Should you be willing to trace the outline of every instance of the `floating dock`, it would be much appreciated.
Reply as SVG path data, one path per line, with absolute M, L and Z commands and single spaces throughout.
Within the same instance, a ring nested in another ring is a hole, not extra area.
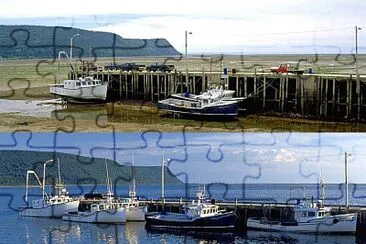
M 187 72 L 179 70 L 170 72 L 124 71 L 120 70 L 106 71 L 96 71 L 80 70 L 76 73 L 70 73 L 69 78 L 91 75 L 103 81 L 108 82 L 108 101 L 127 100 L 140 100 L 156 102 L 167 97 L 172 93 L 183 92 L 187 91 L 196 94 L 206 90 L 210 84 L 224 85 L 226 89 L 235 90 L 235 97 L 247 97 L 253 101 L 250 106 L 254 106 L 256 110 L 295 114 L 298 117 L 313 117 L 323 119 L 362 121 L 366 119 L 366 75 L 357 76 L 350 74 L 293 74 L 287 73 L 277 74 L 269 72 L 228 72 L 227 76 L 223 78 L 223 72 L 192 71 Z

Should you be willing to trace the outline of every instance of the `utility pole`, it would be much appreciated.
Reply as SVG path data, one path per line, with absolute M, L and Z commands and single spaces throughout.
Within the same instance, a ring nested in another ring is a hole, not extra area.
M 189 91 L 189 84 L 188 69 L 188 62 L 187 58 L 188 60 L 187 53 L 187 44 L 188 34 L 192 34 L 192 32 L 188 32 L 186 29 L 185 34 L 185 57 L 186 73 L 186 77 L 185 79 L 186 83 L 187 91 Z M 181 89 L 183 89 L 182 87 Z

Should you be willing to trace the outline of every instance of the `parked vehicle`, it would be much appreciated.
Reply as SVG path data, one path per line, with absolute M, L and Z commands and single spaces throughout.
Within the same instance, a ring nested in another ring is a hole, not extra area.
M 117 65 L 117 68 L 124 71 L 140 71 L 144 70 L 145 66 L 146 65 L 139 65 L 135 63 L 124 63 L 126 64 Z
M 173 65 L 162 64 L 156 63 L 157 64 L 153 64 L 146 67 L 146 70 L 149 71 L 157 71 L 166 72 L 170 72 L 174 70 L 175 66 Z
M 299 74 L 303 74 L 307 71 L 303 70 L 301 70 L 288 63 L 286 64 L 281 64 L 280 66 L 276 67 L 271 67 L 271 72 L 278 73 L 276 74 L 283 73 L 288 73 Z
M 114 70 L 131 71 L 140 71 L 144 70 L 145 66 L 146 65 L 140 65 L 132 62 L 132 63 L 117 64 L 113 64 L 113 63 L 109 65 L 104 66 L 104 69 L 107 70 Z

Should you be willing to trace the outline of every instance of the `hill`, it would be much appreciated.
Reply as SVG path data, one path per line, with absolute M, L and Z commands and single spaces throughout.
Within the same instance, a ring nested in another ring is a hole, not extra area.
M 43 163 L 53 158 L 54 162 L 47 164 L 46 173 L 46 184 L 53 184 L 57 176 L 57 158 L 59 158 L 61 171 L 61 177 L 65 184 L 105 184 L 106 176 L 104 159 L 98 158 L 92 158 L 65 153 L 42 152 L 34 151 L 6 150 L 0 151 L 0 185 L 25 185 L 26 171 L 32 169 L 37 173 L 41 179 L 43 172 Z M 136 174 L 136 184 L 161 184 L 161 166 L 136 166 L 135 170 Z M 107 160 L 108 170 L 113 184 L 127 184 L 131 182 L 132 176 L 132 167 L 121 165 L 111 160 Z M 165 184 L 177 184 L 182 183 L 166 166 L 165 171 Z
M 70 40 L 73 35 L 80 34 L 73 38 L 73 58 L 94 57 L 94 58 L 103 57 L 141 56 L 173 56 L 181 54 L 165 39 L 127 39 L 113 33 L 92 31 L 68 27 L 54 27 L 38 26 L 18 25 L 14 26 L 6 25 L 0 25 L 0 58 L 58 58 L 58 51 L 66 51 L 68 54 L 70 50 Z

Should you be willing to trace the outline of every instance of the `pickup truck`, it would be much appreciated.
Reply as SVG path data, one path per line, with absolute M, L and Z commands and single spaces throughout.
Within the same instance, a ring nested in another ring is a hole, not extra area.
M 131 63 L 117 64 L 113 64 L 112 62 L 112 64 L 104 66 L 104 69 L 107 70 L 115 70 L 130 71 L 134 70 L 135 71 L 140 71 L 144 70 L 145 66 L 146 65 L 139 65 L 135 63 Z
M 155 63 L 157 64 L 153 64 L 146 67 L 146 70 L 149 71 L 155 71 L 168 72 L 173 71 L 175 67 L 174 65 L 161 64 Z
M 276 74 L 283 73 L 288 73 L 299 74 L 303 74 L 307 71 L 304 70 L 301 70 L 294 68 L 294 66 L 290 64 L 281 64 L 280 66 L 276 67 L 271 67 L 271 72 L 278 73 Z
M 118 69 L 125 71 L 140 71 L 144 70 L 145 66 L 146 65 L 139 65 L 135 63 L 124 63 L 126 64 L 118 65 L 117 64 Z

